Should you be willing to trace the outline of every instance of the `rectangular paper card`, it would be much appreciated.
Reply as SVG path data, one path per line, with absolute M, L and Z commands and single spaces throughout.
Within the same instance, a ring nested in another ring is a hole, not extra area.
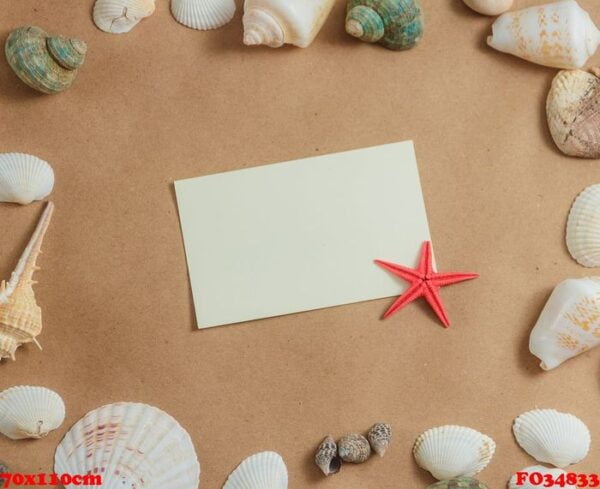
M 430 239 L 413 144 L 409 141 L 178 181 L 175 186 L 198 327 L 205 328 L 398 295 L 406 288 L 403 282 L 373 263 L 377 258 L 411 266 L 416 266 L 422 242 Z

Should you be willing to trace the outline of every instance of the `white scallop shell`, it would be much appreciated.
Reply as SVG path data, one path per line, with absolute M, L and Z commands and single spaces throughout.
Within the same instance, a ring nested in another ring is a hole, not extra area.
M 520 415 L 513 424 L 513 433 L 519 445 L 531 456 L 539 462 L 548 463 L 560 468 L 582 461 L 588 454 L 591 441 L 590 433 L 586 425 L 578 418 L 572 414 L 562 413 L 552 409 L 536 409 Z
M 427 470 L 438 480 L 446 480 L 461 476 L 467 476 L 471 477 L 480 472 L 488 465 L 495 451 L 495 442 L 489 437 L 473 429 L 465 427 L 452 425 L 447 425 L 427 430 L 417 438 L 413 450 L 413 454 L 418 465 Z
M 245 459 L 230 475 L 222 489 L 287 489 L 288 483 L 288 474 L 286 466 L 281 456 L 274 452 L 260 452 Z
M 600 184 L 596 184 L 588 187 L 581 192 L 574 201 L 568 216 L 566 232 L 566 241 L 568 250 L 572 257 L 580 264 L 587 267 L 596 267 L 600 266 Z
M 17 153 L 0 153 L 0 202 L 11 202 L 25 205 L 37 200 L 41 200 L 49 195 L 52 191 L 54 184 L 54 173 L 50 165 L 45 161 L 32 155 Z
M 143 19 L 153 14 L 155 7 L 155 0 L 96 0 L 93 11 L 93 20 L 97 27 L 105 32 L 118 34 L 128 32 L 134 27 Z
M 132 489 L 136 488 L 153 489 L 198 489 L 200 473 L 200 467 L 191 438 L 175 419 L 159 409 L 148 405 L 136 403 L 118 403 L 107 405 L 90 412 L 71 428 L 56 450 L 55 459 L 55 473 L 86 474 L 102 474 L 102 489 Z M 65 489 L 75 489 L 76 485 L 67 485 Z
M 216 29 L 230 22 L 234 15 L 236 10 L 236 5 L 234 0 L 171 0 L 171 11 L 174 18 L 182 24 L 193 29 L 204 30 Z
M 51 431 L 61 426 L 65 417 L 65 406 L 61 397 L 55 392 L 44 387 L 22 386 L 15 386 L 0 393 L 0 432 L 11 439 L 38 438 L 43 438 Z
M 545 481 L 541 484 L 535 485 L 530 481 L 528 476 L 521 484 L 518 484 L 518 478 L 516 473 L 511 478 L 508 484 L 508 489 L 538 489 L 541 487 L 545 487 L 551 489 L 575 489 L 577 486 L 565 484 L 565 485 L 560 484 L 546 485 Z M 567 472 L 558 468 L 550 468 L 540 465 L 524 468 L 520 472 L 525 472 L 530 475 L 533 473 L 539 473 L 544 476 L 549 474 L 554 481 L 562 475 L 567 476 Z

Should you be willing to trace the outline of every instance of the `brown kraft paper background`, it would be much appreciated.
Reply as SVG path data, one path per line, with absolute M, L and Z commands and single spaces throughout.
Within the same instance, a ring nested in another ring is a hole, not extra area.
M 242 45 L 241 0 L 233 22 L 211 33 L 191 30 L 174 22 L 165 0 L 157 0 L 157 11 L 127 34 L 111 35 L 99 31 L 91 21 L 92 0 L 0 0 L 0 35 L 3 43 L 11 29 L 28 24 L 88 41 L 88 57 L 72 89 L 56 96 L 39 95 L 17 80 L 3 58 L 0 64 L 0 151 L 30 152 L 52 163 L 58 179 L 52 198 L 57 208 L 44 245 L 36 293 L 44 312 L 43 353 L 30 345 L 18 349 L 17 361 L 0 364 L 0 389 L 22 384 L 41 385 L 57 390 L 67 403 L 67 420 L 44 440 L 14 442 L 0 436 L 0 457 L 20 472 L 52 471 L 54 450 L 66 431 L 88 411 L 107 403 L 129 400 L 153 404 L 174 416 L 191 434 L 202 465 L 202 488 L 220 489 L 230 471 L 246 456 L 265 449 L 281 452 L 290 471 L 290 488 L 424 488 L 434 480 L 414 463 L 410 450 L 415 438 L 426 428 L 446 424 L 464 424 L 492 436 L 498 444 L 496 457 L 478 478 L 500 489 L 512 473 L 534 463 L 514 442 L 510 427 L 515 416 L 534 407 L 551 407 L 579 415 L 592 430 L 592 451 L 576 472 L 600 471 L 600 350 L 592 351 L 547 373 L 528 352 L 528 334 L 553 287 L 563 279 L 594 274 L 569 258 L 564 242 L 564 228 L 571 201 L 585 186 L 600 181 L 600 162 L 566 158 L 554 147 L 546 127 L 544 101 L 556 70 L 537 66 L 487 48 L 484 41 L 493 19 L 473 13 L 458 0 L 422 0 L 427 22 L 423 43 L 409 52 L 395 52 L 356 41 L 344 33 L 344 2 L 339 0 L 316 41 L 308 48 L 248 48 Z M 421 300 L 383 322 L 379 320 L 392 298 L 205 330 L 197 330 L 172 184 L 174 180 L 409 139 L 414 141 L 439 269 L 480 272 L 480 279 L 444 289 L 442 295 L 454 325 L 445 331 Z M 394 444 L 384 459 L 374 458 L 360 466 L 344 466 L 340 474 L 326 479 L 312 463 L 314 450 L 324 435 L 366 430 L 376 421 L 389 421 L 395 429 Z M 0 275 L 7 279 L 41 212 L 40 203 L 25 207 L 0 204 Z M 593 0 L 579 2 L 600 23 L 600 5 Z M 515 0 L 515 8 L 535 2 Z

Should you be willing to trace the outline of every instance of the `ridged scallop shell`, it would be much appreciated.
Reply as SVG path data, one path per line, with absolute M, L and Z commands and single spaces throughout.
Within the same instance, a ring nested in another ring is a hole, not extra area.
M 155 489 L 198 489 L 200 473 L 200 467 L 192 441 L 188 434 L 174 418 L 157 408 L 145 404 L 124 402 L 107 405 L 90 412 L 71 428 L 57 448 L 55 456 L 55 472 L 61 474 L 102 474 L 102 489 L 124 489 L 134 488 Z M 75 489 L 76 485 L 67 485 L 65 489 Z
M 188 27 L 199 30 L 207 30 L 219 28 L 232 20 L 236 10 L 236 5 L 234 0 L 171 0 L 171 11 L 174 18 L 180 23 Z
M 96 0 L 93 11 L 93 18 L 94 22 L 98 28 L 105 32 L 117 34 L 126 33 L 135 27 L 141 20 L 153 14 L 155 10 L 155 0 Z
M 50 201 L 41 216 L 33 234 L 8 282 L 4 281 L 0 282 L 0 360 L 4 358 L 11 358 L 15 360 L 16 349 L 23 344 L 33 342 L 41 349 L 36 337 L 42 332 L 42 312 L 35 299 L 33 275 L 39 268 L 36 263 L 41 250 L 42 243 L 53 213 L 54 206 Z
M 580 264 L 587 267 L 596 267 L 600 266 L 600 184 L 595 184 L 584 189 L 577 197 L 571 207 L 567 221 L 566 234 L 566 242 L 568 250 L 572 257 Z
M 25 26 L 12 31 L 5 42 L 5 52 L 8 63 L 20 79 L 29 86 L 41 92 L 49 94 L 60 92 L 70 87 L 76 76 L 79 67 L 83 64 L 87 50 L 87 44 L 79 39 L 50 36 L 37 26 Z
M 288 474 L 286 466 L 281 456 L 274 452 L 266 451 L 255 454 L 247 458 L 231 473 L 222 489 L 287 489 L 288 483 Z
M 486 485 L 476 479 L 469 477 L 458 477 L 448 480 L 440 481 L 431 485 L 426 488 L 428 489 L 490 489 Z
M 481 14 L 485 15 L 494 16 L 499 15 L 511 9 L 514 0 L 463 0 L 466 5 L 473 10 Z
M 363 435 L 354 433 L 343 436 L 338 442 L 338 454 L 342 461 L 349 463 L 354 463 L 356 464 L 365 462 L 371 456 L 371 448 L 369 442 Z
M 392 436 L 392 428 L 390 424 L 384 423 L 376 423 L 370 430 L 367 436 L 372 449 L 376 453 L 381 457 L 383 457 L 391 442 Z
M 520 415 L 513 424 L 513 433 L 519 445 L 531 456 L 539 462 L 552 464 L 557 467 L 562 468 L 581 461 L 586 457 L 589 451 L 591 440 L 590 432 L 585 424 L 578 418 L 572 414 L 562 413 L 552 409 L 536 409 Z
M 0 202 L 10 202 L 25 205 L 37 200 L 41 200 L 48 196 L 52 191 L 54 184 L 54 173 L 51 166 L 45 161 L 31 155 L 19 153 L 0 153 Z
M 315 455 L 315 462 L 316 464 L 326 476 L 332 475 L 339 472 L 341 468 L 341 460 L 337 454 L 337 445 L 331 435 L 328 435 L 320 444 Z
M 28 438 L 44 438 L 49 432 L 61 427 L 65 417 L 65 406 L 61 397 L 55 392 L 44 387 L 22 386 L 15 386 L 0 393 L 0 433 L 14 440 Z
M 427 430 L 417 438 L 413 450 L 413 454 L 418 465 L 427 470 L 438 480 L 446 480 L 462 476 L 467 476 L 471 477 L 480 472 L 489 464 L 495 451 L 495 442 L 489 437 L 471 428 L 453 425 L 447 425 Z
M 541 487 L 545 487 L 551 489 L 575 489 L 576 486 L 565 484 L 566 485 L 558 484 L 549 486 L 544 483 L 536 485 L 533 485 L 527 476 L 521 484 L 517 483 L 519 482 L 517 474 L 514 474 L 509 481 L 508 485 L 508 489 L 538 489 Z M 550 474 L 554 480 L 563 474 L 566 478 L 567 472 L 558 468 L 550 468 L 540 465 L 535 466 L 528 467 L 518 472 L 525 472 L 529 474 L 535 473 L 537 472 L 543 475 Z

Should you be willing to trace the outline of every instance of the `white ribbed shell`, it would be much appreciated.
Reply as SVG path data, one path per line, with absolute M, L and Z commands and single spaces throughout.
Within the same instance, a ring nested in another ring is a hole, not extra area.
M 461 476 L 473 476 L 483 470 L 489 463 L 495 451 L 495 442 L 489 437 L 471 428 L 453 425 L 447 425 L 430 429 L 418 437 L 413 448 L 413 454 L 418 465 L 427 470 L 438 480 L 446 480 Z
M 0 432 L 11 439 L 38 438 L 43 438 L 51 431 L 61 426 L 65 417 L 65 406 L 61 397 L 55 392 L 44 387 L 22 386 L 15 386 L 0 393 Z
M 600 184 L 596 184 L 588 187 L 581 192 L 574 201 L 568 216 L 566 232 L 566 243 L 570 254 L 580 264 L 587 267 L 596 267 L 600 266 Z
M 96 0 L 93 11 L 93 20 L 97 27 L 105 32 L 118 34 L 128 32 L 134 27 L 143 19 L 153 14 L 155 7 L 155 0 Z
M 552 409 L 536 409 L 520 415 L 513 424 L 513 433 L 519 445 L 531 456 L 539 462 L 548 463 L 560 468 L 582 461 L 588 454 L 591 441 L 590 433 L 586 425 L 578 418 L 572 414 L 562 413 Z
M 216 29 L 230 22 L 234 15 L 236 10 L 236 5 L 234 0 L 171 0 L 171 11 L 174 18 L 180 23 L 193 29 L 204 30 Z
M 287 489 L 288 481 L 288 475 L 286 466 L 281 456 L 274 452 L 260 452 L 245 459 L 230 475 L 222 489 Z
M 102 489 L 197 489 L 199 484 L 200 467 L 191 438 L 175 419 L 159 409 L 148 405 L 136 403 L 117 403 L 104 406 L 89 413 L 70 430 L 57 448 L 55 456 L 55 473 L 86 474 L 101 474 L 103 478 Z M 89 487 L 69 485 L 65 489 L 85 488 Z
M 519 485 L 518 482 L 517 474 L 514 474 L 509 481 L 508 485 L 508 489 L 538 489 L 541 487 L 549 487 L 549 489 L 575 489 L 577 486 L 567 485 L 560 485 L 545 486 L 544 484 L 540 485 L 533 485 L 527 476 L 524 483 Z M 525 472 L 529 474 L 538 472 L 543 475 L 550 474 L 555 481 L 563 473 L 566 478 L 567 472 L 558 468 L 550 468 L 540 465 L 523 468 L 520 472 Z
M 52 191 L 54 184 L 54 173 L 50 165 L 45 161 L 32 155 L 17 153 L 0 153 L 0 202 L 11 202 L 25 205 L 37 200 L 41 200 L 48 196 Z

